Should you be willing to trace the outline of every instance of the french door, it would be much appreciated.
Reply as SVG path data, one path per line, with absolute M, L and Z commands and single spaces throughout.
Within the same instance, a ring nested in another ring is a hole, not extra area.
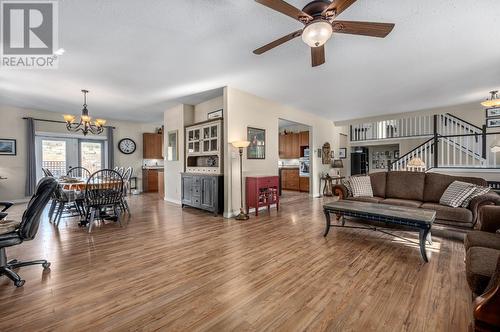
M 90 140 L 74 138 L 48 137 L 44 136 L 36 136 L 36 143 L 37 178 L 43 177 L 42 167 L 48 169 L 55 177 L 66 175 L 69 170 L 74 167 L 81 166 L 86 168 L 92 173 L 105 167 L 105 150 L 104 141 L 100 140 Z

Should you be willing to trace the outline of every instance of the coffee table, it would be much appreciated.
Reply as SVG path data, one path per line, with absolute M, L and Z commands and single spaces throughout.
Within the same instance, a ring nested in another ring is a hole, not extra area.
M 342 227 L 364 229 L 382 232 L 408 241 L 413 242 L 400 236 L 388 232 L 374 226 L 345 226 L 345 216 L 360 218 L 359 222 L 368 221 L 375 221 L 384 223 L 393 226 L 402 226 L 406 230 L 419 231 L 419 243 L 421 255 L 424 261 L 428 262 L 426 251 L 426 242 L 432 243 L 430 235 L 432 225 L 435 219 L 436 211 L 430 210 L 390 205 L 384 204 L 343 200 L 326 204 L 323 206 L 326 219 L 326 227 L 324 235 L 325 237 L 329 234 L 330 227 Z M 330 214 L 336 214 L 340 219 L 342 225 L 332 225 Z

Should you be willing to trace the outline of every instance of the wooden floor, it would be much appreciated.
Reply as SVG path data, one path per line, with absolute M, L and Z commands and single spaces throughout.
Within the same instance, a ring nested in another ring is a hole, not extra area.
M 3 276 L 0 280 L 0 331 L 104 331 L 151 330 L 174 331 L 259 331 L 270 330 L 295 331 L 465 331 L 469 320 L 470 297 L 465 278 L 463 244 L 436 237 L 429 251 L 430 262 L 424 265 L 417 246 L 387 235 L 370 231 L 333 228 L 326 240 L 322 235 L 325 220 L 320 205 L 329 199 L 313 199 L 304 195 L 285 193 L 279 213 L 274 210 L 244 222 L 223 219 L 192 209 L 183 209 L 160 200 L 153 194 L 133 197 L 130 201 L 133 216 L 125 220 L 123 229 L 113 224 L 96 227 L 91 236 L 77 226 L 74 220 L 62 221 L 58 229 L 44 218 L 36 239 L 8 249 L 7 256 L 23 260 L 45 258 L 52 262 L 51 270 L 45 273 L 41 267 L 25 267 L 18 271 L 27 282 L 23 288 L 17 289 Z M 23 209 L 16 207 L 10 217 L 19 215 Z

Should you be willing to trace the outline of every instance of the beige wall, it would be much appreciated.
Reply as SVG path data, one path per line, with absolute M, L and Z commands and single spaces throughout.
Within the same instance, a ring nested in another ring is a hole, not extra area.
M 202 122 L 208 120 L 207 116 L 209 112 L 212 112 L 218 110 L 223 109 L 223 96 L 219 96 L 219 97 L 214 98 L 196 105 L 194 105 L 194 123 Z
M 181 204 L 181 174 L 184 170 L 185 160 L 184 131 L 184 126 L 194 123 L 194 107 L 189 105 L 183 105 L 181 104 L 169 109 L 164 112 L 164 119 L 165 133 L 175 130 L 178 131 L 178 152 L 179 159 L 176 161 L 167 161 L 165 158 L 165 200 L 177 204 Z M 168 135 L 164 135 L 164 146 L 168 146 L 167 139 Z
M 279 119 L 283 119 L 303 124 L 311 127 L 310 138 L 310 147 L 312 151 L 311 160 L 311 173 L 312 187 L 311 194 L 317 195 L 319 190 L 319 173 L 331 170 L 329 166 L 321 164 L 321 160 L 317 155 L 316 150 L 326 142 L 330 143 L 336 150 L 338 146 L 340 129 L 335 129 L 332 121 L 289 107 L 256 96 L 228 86 L 224 89 L 225 129 L 225 161 L 224 168 L 225 184 L 225 216 L 228 217 L 238 212 L 240 205 L 240 190 L 239 161 L 237 151 L 228 143 L 237 140 L 246 140 L 248 126 L 266 129 L 266 160 L 246 160 L 246 150 L 243 162 L 243 176 L 273 176 L 278 175 L 278 165 L 279 153 L 278 148 L 279 131 L 278 127 Z
M 23 200 L 26 174 L 26 123 L 23 117 L 31 117 L 52 120 L 62 120 L 62 115 L 57 113 L 45 111 L 33 110 L 4 106 L 0 106 L 0 132 L 1 138 L 11 138 L 17 140 L 17 156 L 0 156 L 0 175 L 9 179 L 0 181 L 0 200 Z M 142 167 L 142 147 L 143 149 L 142 136 L 142 132 L 153 132 L 156 128 L 161 126 L 161 123 L 155 124 L 148 124 L 125 121 L 109 120 L 107 124 L 108 125 L 117 127 L 114 133 L 114 153 L 116 166 L 130 166 L 134 167 L 136 176 L 138 176 L 138 188 L 142 188 L 141 180 L 142 176 L 141 165 Z M 60 133 L 67 136 L 68 132 L 63 124 L 36 122 L 35 130 L 39 133 Z M 122 154 L 117 147 L 119 140 L 126 137 L 132 138 L 137 143 L 137 149 L 133 154 L 129 155 Z M 104 132 L 101 136 L 105 136 Z

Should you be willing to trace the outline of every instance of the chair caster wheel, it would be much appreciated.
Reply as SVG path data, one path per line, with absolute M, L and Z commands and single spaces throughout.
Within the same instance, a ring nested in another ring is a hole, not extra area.
M 25 280 L 16 280 L 15 282 L 14 280 L 14 285 L 17 287 L 21 287 L 25 284 Z
M 46 269 L 50 267 L 51 263 L 49 262 L 45 263 L 43 263 L 42 266 L 45 270 Z

